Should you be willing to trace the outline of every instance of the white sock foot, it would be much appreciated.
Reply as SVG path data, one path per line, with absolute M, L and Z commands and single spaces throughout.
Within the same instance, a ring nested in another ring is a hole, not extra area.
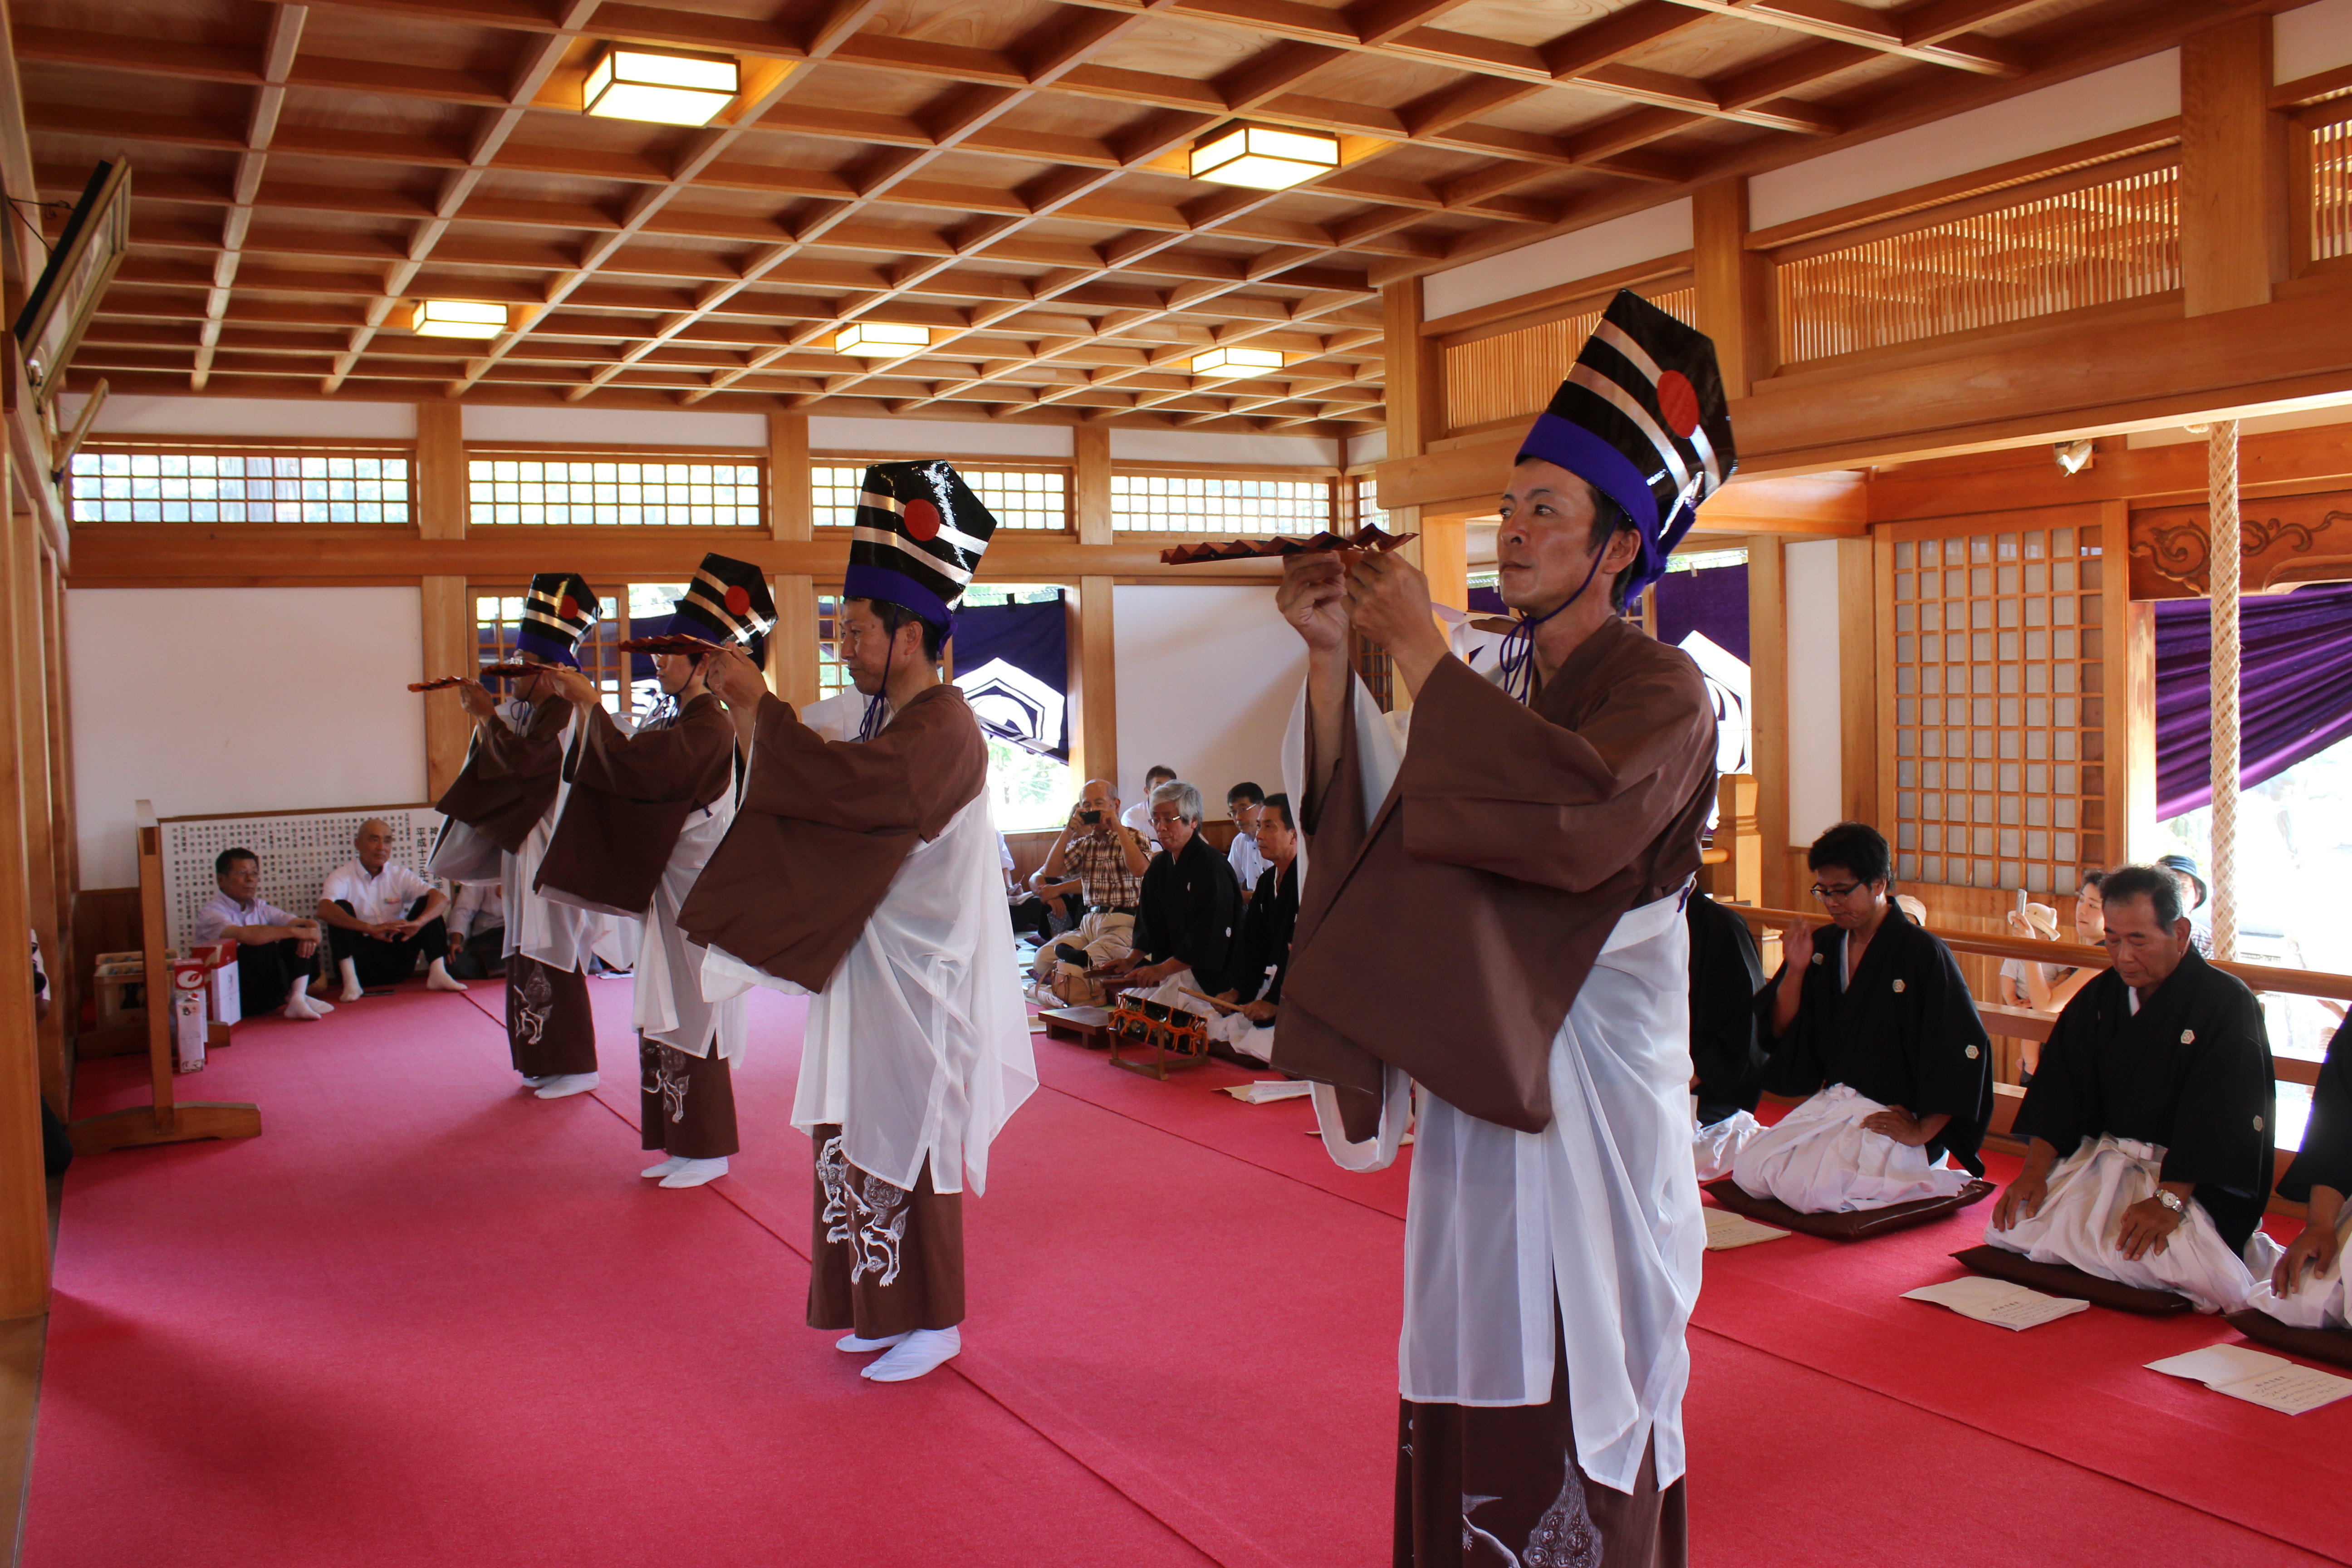
M 426 982 L 426 989 L 434 991 L 462 993 L 469 989 L 467 985 L 450 976 L 446 972 L 444 960 L 436 957 L 429 964 Z
M 522 1087 L 535 1090 L 553 1081 L 557 1075 L 526 1075 L 521 1078 Z
M 550 1100 L 566 1097 L 592 1090 L 599 1085 L 599 1075 L 594 1072 L 580 1074 L 557 1075 L 547 1079 L 536 1091 L 538 1098 Z
M 891 1349 L 908 1337 L 904 1333 L 874 1339 L 861 1338 L 853 1332 L 836 1342 L 836 1349 L 846 1353 L 863 1353 Z
M 641 1172 L 641 1176 L 647 1178 L 659 1178 L 666 1177 L 688 1163 L 684 1158 L 677 1156 L 669 1156 L 659 1163 Z
M 340 969 L 342 985 L 340 1000 L 346 1003 L 354 1003 L 362 998 L 363 989 L 358 977 L 354 960 L 347 958 L 340 961 Z
M 289 998 L 283 1009 L 283 1016 L 304 1021 L 315 1021 L 334 1010 L 331 1005 L 308 996 L 304 992 L 298 988 Z
M 862 1375 L 869 1380 L 889 1383 L 908 1381 L 921 1377 L 961 1352 L 960 1328 L 952 1327 L 942 1331 L 919 1330 L 912 1332 L 899 1344 L 862 1370 Z
M 663 1177 L 660 1184 L 664 1188 L 680 1189 L 698 1186 L 727 1173 L 730 1163 L 726 1157 L 681 1161 L 674 1171 Z

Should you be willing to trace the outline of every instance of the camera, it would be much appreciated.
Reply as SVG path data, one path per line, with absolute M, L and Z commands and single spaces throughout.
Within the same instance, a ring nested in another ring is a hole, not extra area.
M 1102 813 L 1095 810 L 1084 810 L 1078 813 L 1079 820 L 1083 823 L 1091 826 L 1099 824 L 1102 819 Z

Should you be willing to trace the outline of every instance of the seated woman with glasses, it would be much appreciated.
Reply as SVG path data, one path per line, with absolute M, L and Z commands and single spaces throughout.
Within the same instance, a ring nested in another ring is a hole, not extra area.
M 1834 825 L 1811 845 L 1808 860 L 1829 925 L 1796 924 L 1781 933 L 1783 966 L 1756 1001 L 1770 1054 L 1762 1086 L 1771 1093 L 1811 1097 L 1740 1150 L 1731 1176 L 1750 1196 L 1773 1198 L 1801 1213 L 1848 1212 L 1955 1194 L 1983 1169 L 1977 1154 L 1992 1107 L 1990 1042 L 1949 949 L 1897 909 L 1891 895 L 1887 841 L 1866 824 Z

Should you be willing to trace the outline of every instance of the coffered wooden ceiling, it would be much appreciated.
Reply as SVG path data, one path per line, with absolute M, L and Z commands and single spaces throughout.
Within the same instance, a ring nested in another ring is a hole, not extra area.
M 1381 285 L 1669 199 L 1706 180 L 1768 168 L 2149 53 L 2241 8 L 2208 0 L 701 0 L 662 5 L 604 0 L 15 0 L 8 7 L 42 195 L 70 198 L 97 158 L 127 153 L 136 170 L 132 247 L 76 364 L 74 382 L 149 393 L 423 398 L 1019 418 L 1346 436 L 1381 421 Z M 688 130 L 583 116 L 580 83 L 599 47 L 616 39 L 736 55 L 745 89 L 721 123 Z M 1182 170 L 1192 140 L 1241 116 L 1339 133 L 1342 166 L 1314 183 L 1275 194 L 1194 182 Z M 406 302 L 425 296 L 509 301 L 516 326 L 488 343 L 412 336 Z M 837 356 L 834 333 L 860 318 L 930 327 L 932 345 L 893 362 Z M 1283 350 L 1286 368 L 1249 381 L 1195 378 L 1186 362 L 1214 342 Z

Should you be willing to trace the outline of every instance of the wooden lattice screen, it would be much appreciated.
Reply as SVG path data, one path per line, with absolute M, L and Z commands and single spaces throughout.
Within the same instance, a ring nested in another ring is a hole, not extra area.
M 1781 363 L 1796 363 L 2161 294 L 2180 288 L 2178 165 L 2140 170 L 2106 181 L 1839 245 L 1834 236 L 1775 258 Z
M 2352 118 L 2309 128 L 2310 256 L 2315 261 L 2352 255 Z
M 1455 431 L 1540 413 L 1568 374 L 1584 342 L 1599 323 L 1608 300 L 1601 297 L 1587 309 L 1551 320 L 1505 328 L 1444 346 L 1446 425 Z M 1647 286 L 1636 291 L 1678 320 L 1694 323 L 1696 306 L 1696 288 L 1684 282 L 1654 291 Z
M 1880 591 L 1881 809 L 1902 882 L 2056 895 L 2074 892 L 2082 868 L 2108 866 L 2124 857 L 2127 604 L 2122 548 L 2123 519 L 2096 505 L 1961 518 L 1883 529 L 1875 552 Z

